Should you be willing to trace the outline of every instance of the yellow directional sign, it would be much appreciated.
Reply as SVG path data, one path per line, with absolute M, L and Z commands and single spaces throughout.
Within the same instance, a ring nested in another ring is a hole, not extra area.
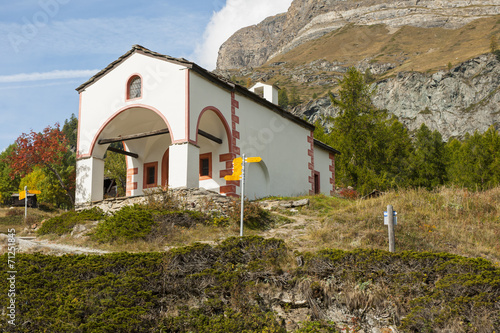
M 236 181 L 241 179 L 242 169 L 242 157 L 238 157 L 233 160 L 233 173 L 234 174 L 225 176 L 224 179 L 228 181 Z M 260 157 L 249 157 L 245 159 L 245 162 L 250 163 L 259 162 L 263 159 Z
M 228 181 L 234 181 L 239 180 L 241 179 L 242 167 L 242 158 L 240 157 L 233 159 L 233 173 L 232 175 L 228 175 L 223 178 Z
M 248 163 L 250 163 L 258 162 L 262 161 L 262 158 L 261 157 L 249 157 L 244 160 Z
M 19 200 L 25 199 L 26 195 L 26 191 L 24 190 L 19 192 Z M 37 190 L 29 190 L 28 193 L 31 194 L 41 194 L 41 191 Z

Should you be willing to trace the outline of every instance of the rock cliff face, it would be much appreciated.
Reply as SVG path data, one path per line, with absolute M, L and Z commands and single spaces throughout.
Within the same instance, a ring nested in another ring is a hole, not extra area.
M 476 130 L 484 133 L 492 124 L 500 131 L 500 62 L 493 54 L 480 56 L 463 63 L 448 71 L 440 71 L 432 75 L 415 72 L 401 72 L 395 77 L 383 80 L 373 85 L 376 91 L 373 101 L 377 108 L 384 109 L 395 115 L 411 130 L 417 130 L 423 122 L 432 130 L 438 130 L 446 141 L 451 137 L 461 137 L 466 133 L 472 133 Z M 327 97 L 298 106 L 291 111 L 295 114 L 301 116 L 305 115 L 311 122 L 330 116 L 334 116 L 337 112 L 331 105 Z
M 306 42 L 320 37 L 347 24 L 368 25 L 385 24 L 393 28 L 404 26 L 458 28 L 476 19 L 500 14 L 500 0 L 402 0 L 398 1 L 376 0 L 294 0 L 287 13 L 271 17 L 256 25 L 244 28 L 238 31 L 221 46 L 216 66 L 220 70 L 260 66 L 274 56 L 288 51 Z

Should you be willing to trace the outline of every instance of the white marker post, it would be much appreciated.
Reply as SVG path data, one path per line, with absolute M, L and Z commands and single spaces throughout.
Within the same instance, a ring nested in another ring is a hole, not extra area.
M 389 252 L 395 252 L 395 242 L 394 221 L 394 215 L 393 206 L 388 204 L 387 209 L 388 230 L 389 244 Z
M 241 183 L 241 204 L 240 223 L 240 237 L 243 237 L 243 231 L 244 211 L 244 196 L 245 172 L 245 154 L 243 154 L 242 157 L 242 164 Z

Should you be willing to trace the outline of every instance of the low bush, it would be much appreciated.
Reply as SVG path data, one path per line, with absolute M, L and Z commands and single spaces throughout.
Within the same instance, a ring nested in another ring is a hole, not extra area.
M 95 221 L 100 220 L 104 218 L 104 214 L 101 209 L 94 207 L 94 208 L 85 210 L 78 212 L 74 211 L 70 211 L 62 214 L 58 216 L 53 217 L 44 222 L 40 228 L 37 232 L 38 235 L 53 234 L 61 235 L 72 232 L 73 227 L 77 224 L 84 223 L 88 221 Z
M 150 232 L 155 222 L 153 218 L 153 211 L 143 206 L 137 205 L 132 206 L 125 206 L 113 215 L 109 217 L 98 225 L 91 236 L 92 239 L 99 242 L 104 242 L 127 241 L 139 239 L 145 239 Z
M 208 300 L 201 308 L 195 309 L 183 308 L 178 315 L 164 319 L 160 327 L 161 330 L 167 332 L 205 332 L 216 333 L 239 332 L 256 332 L 279 333 L 286 333 L 286 329 L 278 323 L 278 319 L 274 313 L 270 311 L 266 312 L 255 306 L 250 306 L 242 311 L 237 311 L 216 301 Z M 218 303 L 216 307 L 212 306 L 213 303 Z
M 102 255 L 51 256 L 39 254 L 16 254 L 16 270 L 23 273 L 16 276 L 16 326 L 9 325 L 7 315 L 0 316 L 0 331 L 5 332 L 228 332 L 285 332 L 285 324 L 274 310 L 280 295 L 305 295 L 312 320 L 302 322 L 296 333 L 336 332 L 348 330 L 345 325 L 326 321 L 319 315 L 340 306 L 356 315 L 348 331 L 367 330 L 365 312 L 387 314 L 388 325 L 397 326 L 399 332 L 491 332 L 499 330 L 500 270 L 484 259 L 465 258 L 449 254 L 409 252 L 393 253 L 376 250 L 345 251 L 330 249 L 304 255 L 304 266 L 293 269 L 290 265 L 291 255 L 282 240 L 257 237 L 232 237 L 216 246 L 199 243 L 162 253 L 117 253 Z M 0 280 L 5 281 L 9 276 L 7 270 L 0 270 Z M 0 298 L 0 307 L 6 308 L 9 298 Z M 4 284 L 3 293 L 7 295 L 8 284 Z M 7 263 L 7 253 L 0 258 Z
M 251 202 L 246 200 L 244 203 L 244 218 L 243 222 L 245 227 L 252 230 L 266 230 L 270 228 L 273 223 L 273 219 L 270 212 L 260 207 L 259 203 Z M 241 201 L 237 200 L 232 202 L 229 211 L 229 219 L 231 224 L 239 225 L 241 220 Z

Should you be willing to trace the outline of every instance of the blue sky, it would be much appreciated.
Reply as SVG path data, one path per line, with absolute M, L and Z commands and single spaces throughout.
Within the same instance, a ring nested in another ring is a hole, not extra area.
M 227 38 L 240 28 L 258 23 L 267 17 L 287 10 L 293 0 L 183 0 L 118 1 L 112 0 L 18 0 L 1 2 L 0 10 L 0 152 L 15 141 L 19 135 L 32 129 L 38 131 L 57 122 L 61 124 L 73 114 L 78 115 L 78 95 L 75 88 L 130 49 L 132 45 L 139 44 L 152 50 L 175 57 L 183 57 L 210 70 L 214 69 L 218 49 Z

